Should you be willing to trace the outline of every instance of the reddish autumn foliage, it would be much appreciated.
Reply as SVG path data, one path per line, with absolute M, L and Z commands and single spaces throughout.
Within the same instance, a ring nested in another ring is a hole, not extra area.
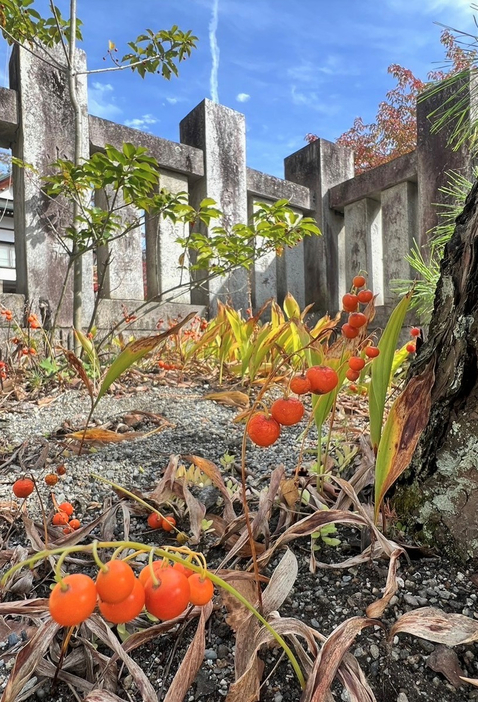
M 426 82 L 414 76 L 413 72 L 397 64 L 389 65 L 388 72 L 397 80 L 397 85 L 387 93 L 385 100 L 380 103 L 375 123 L 365 124 L 360 116 L 356 118 L 352 127 L 337 139 L 337 144 L 350 148 L 354 153 L 356 174 L 386 163 L 397 157 L 414 150 L 417 142 L 416 103 L 419 94 L 433 82 L 441 81 L 470 67 L 476 57 L 476 52 L 464 50 L 448 30 L 443 30 L 439 39 L 445 50 L 445 62 L 449 70 L 432 71 L 428 74 Z M 309 143 L 318 139 L 317 135 L 307 134 L 305 138 Z

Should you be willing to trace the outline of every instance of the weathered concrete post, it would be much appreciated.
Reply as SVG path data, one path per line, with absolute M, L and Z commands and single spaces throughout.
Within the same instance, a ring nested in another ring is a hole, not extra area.
M 63 237 L 66 227 L 71 225 L 72 208 L 67 202 L 50 199 L 41 190 L 41 176 L 48 172 L 49 165 L 57 159 L 74 159 L 75 122 L 66 73 L 60 68 L 65 66 L 65 57 L 61 46 L 49 50 L 44 60 L 15 45 L 10 63 L 10 87 L 17 91 L 19 106 L 19 132 L 13 148 L 13 155 L 33 166 L 35 170 L 13 167 L 14 218 L 17 275 L 17 291 L 23 294 L 30 305 L 38 312 L 40 299 L 47 316 L 56 310 L 67 270 L 68 256 L 63 247 L 67 242 Z M 92 253 L 83 256 L 83 312 L 85 321 L 89 320 L 93 306 L 93 280 Z M 77 76 L 77 95 L 84 116 L 82 130 L 83 158 L 89 158 L 86 76 Z M 72 273 L 71 273 L 58 325 L 71 327 L 73 319 Z M 84 52 L 78 52 L 77 65 L 84 70 L 87 66 Z M 59 68 L 50 65 L 52 56 Z
M 381 198 L 383 242 L 383 301 L 385 305 L 396 304 L 397 296 L 391 291 L 391 281 L 398 279 L 413 279 L 411 268 L 405 257 L 410 251 L 413 245 L 413 239 L 417 240 L 417 186 L 415 182 L 406 181 L 381 191 Z
M 140 227 L 135 227 L 122 236 L 104 246 L 98 247 L 97 254 L 98 281 L 102 278 L 105 266 L 104 284 L 101 293 L 101 297 L 112 299 L 134 300 L 139 301 L 144 300 L 142 249 L 142 233 Z M 138 218 L 138 211 L 131 204 L 120 210 L 121 223 L 126 231 Z M 107 211 L 112 195 L 100 190 L 95 193 L 95 204 Z M 122 195 L 118 193 L 115 199 L 115 208 L 125 204 Z
M 467 143 L 455 151 L 449 141 L 456 126 L 456 119 L 452 119 L 442 128 L 437 131 L 432 130 L 438 116 L 455 105 L 460 104 L 460 109 L 468 110 L 465 120 L 476 119 L 477 100 L 476 95 L 476 85 L 477 77 L 475 72 L 466 72 L 456 81 L 439 90 L 435 88 L 424 94 L 417 104 L 417 143 L 419 246 L 427 245 L 430 230 L 439 223 L 438 215 L 440 208 L 435 207 L 436 203 L 447 203 L 451 201 L 440 189 L 447 185 L 449 171 L 455 171 L 472 180 L 472 164 Z
M 197 206 L 206 197 L 214 199 L 224 214 L 223 221 L 212 223 L 221 225 L 228 229 L 234 224 L 247 222 L 246 146 L 245 133 L 245 116 L 235 111 L 205 99 L 180 122 L 180 141 L 184 144 L 202 149 L 204 153 L 205 176 L 191 187 L 190 194 L 191 204 Z M 226 276 L 205 282 L 202 289 L 193 290 L 191 294 L 191 302 L 209 305 L 213 313 L 218 299 L 224 302 L 230 301 L 236 309 L 249 307 L 249 275 L 244 269 L 238 269 Z
M 353 277 L 361 271 L 368 271 L 368 283 L 377 295 L 376 304 L 383 305 L 384 274 L 382 262 L 383 258 L 382 243 L 382 228 L 380 202 L 369 198 L 364 198 L 344 207 L 344 225 L 345 234 L 340 258 L 345 273 L 340 279 L 339 293 L 342 297 L 350 286 Z
M 175 302 L 184 303 L 190 303 L 190 294 L 187 288 L 183 291 L 172 289 L 181 284 L 189 281 L 189 271 L 182 271 L 179 266 L 179 260 L 184 249 L 175 241 L 179 237 L 184 238 L 187 226 L 184 222 L 174 223 L 170 220 L 159 216 L 152 217 L 146 216 L 146 258 L 147 290 L 148 300 L 163 294 L 164 299 L 173 298 Z M 175 194 L 188 191 L 188 175 L 162 169 L 161 171 L 159 187 Z
M 338 242 L 343 226 L 343 215 L 330 209 L 328 202 L 328 189 L 354 176 L 353 153 L 347 149 L 322 139 L 318 139 L 285 159 L 285 179 L 310 187 L 314 198 L 314 209 L 311 214 L 316 220 L 322 233 L 322 237 L 307 237 L 304 242 L 306 304 L 315 303 L 315 310 L 321 313 L 329 312 L 333 313 L 339 309 L 339 283 Z

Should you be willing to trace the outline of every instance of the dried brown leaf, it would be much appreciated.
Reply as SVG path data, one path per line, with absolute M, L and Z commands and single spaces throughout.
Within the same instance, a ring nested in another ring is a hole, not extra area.
M 404 632 L 434 642 L 444 644 L 448 646 L 455 646 L 478 641 L 478 621 L 472 619 L 463 615 L 447 613 L 437 608 L 429 607 L 424 607 L 406 613 L 399 618 L 392 627 L 388 637 L 391 642 L 396 634 Z
M 249 406 L 249 397 L 245 393 L 238 391 L 225 391 L 221 392 L 210 393 L 204 396 L 204 400 L 212 400 L 221 404 L 224 404 L 228 406 L 239 407 L 245 408 Z
M 396 575 L 398 566 L 398 560 L 404 551 L 401 549 L 397 549 L 390 555 L 390 560 L 386 584 L 384 593 L 381 599 L 378 600 L 367 607 L 366 612 L 367 617 L 373 618 L 377 618 L 381 616 L 388 605 L 391 599 L 398 590 L 398 584 Z
M 224 516 L 227 521 L 231 521 L 235 518 L 235 514 L 230 494 L 225 485 L 220 471 L 215 464 L 207 459 L 194 455 L 184 456 L 184 460 L 192 463 L 208 477 L 221 493 L 223 495 L 225 508 L 224 512 Z
M 121 698 L 114 694 L 105 690 L 96 689 L 89 693 L 83 702 L 123 702 L 123 698 Z
M 281 481 L 280 490 L 283 497 L 289 508 L 293 508 L 299 499 L 299 492 L 298 485 L 297 481 L 293 478 L 289 478 Z
M 145 435 L 143 432 L 132 432 L 118 433 L 110 430 L 93 427 L 85 430 L 87 431 L 82 430 L 65 435 L 64 439 L 72 439 L 78 441 L 82 441 L 90 443 L 96 442 L 105 443 L 114 443 L 137 439 Z
M 213 604 L 210 602 L 202 608 L 197 629 L 193 639 L 190 644 L 177 671 L 165 697 L 163 702 L 181 702 L 184 698 L 188 690 L 195 678 L 203 662 L 205 649 L 205 626 L 213 610 Z
M 366 627 L 376 625 L 384 626 L 377 620 L 361 617 L 352 617 L 338 626 L 326 640 L 316 661 L 312 672 L 308 679 L 302 702 L 323 702 L 337 673 L 344 656 L 360 631 Z
M 88 376 L 87 375 L 82 362 L 71 350 L 66 349 L 62 349 L 65 356 L 69 364 L 77 373 L 81 380 L 85 386 L 90 397 L 93 401 L 94 392 L 92 384 Z
M 462 676 L 460 676 L 461 680 L 470 684 L 473 686 L 478 687 L 478 679 L 474 679 Z
M 461 680 L 463 677 L 463 672 L 460 666 L 458 656 L 452 649 L 447 646 L 442 645 L 438 645 L 428 658 L 426 662 L 428 667 L 432 670 L 443 674 L 451 684 L 457 688 L 461 686 Z
M 36 634 L 25 644 L 16 657 L 14 665 L 1 699 L 1 702 L 15 702 L 23 688 L 31 677 L 35 669 L 47 651 L 53 638 L 60 627 L 57 623 L 50 619 L 40 626 Z

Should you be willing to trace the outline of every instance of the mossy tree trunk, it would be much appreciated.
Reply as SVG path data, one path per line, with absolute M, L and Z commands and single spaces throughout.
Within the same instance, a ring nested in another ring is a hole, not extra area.
M 432 406 L 428 424 L 421 438 L 411 466 L 396 487 L 393 497 L 393 502 L 401 520 L 410 518 L 419 534 L 428 541 L 462 558 L 478 557 L 478 184 L 476 182 L 457 221 L 454 234 L 446 248 L 427 342 L 422 346 L 411 369 L 413 375 L 420 373 L 432 359 L 435 364 L 435 382 L 432 393 Z

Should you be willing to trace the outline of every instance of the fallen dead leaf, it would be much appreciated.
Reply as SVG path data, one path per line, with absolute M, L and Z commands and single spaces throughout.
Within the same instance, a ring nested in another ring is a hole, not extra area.
M 438 645 L 428 658 L 426 662 L 428 667 L 432 670 L 443 674 L 451 684 L 457 688 L 461 686 L 461 680 L 463 677 L 463 672 L 460 666 L 458 656 L 452 649 L 447 646 L 442 645 Z
M 391 628 L 388 639 L 392 641 L 394 636 L 399 633 L 406 633 L 434 642 L 444 644 L 451 647 L 478 641 L 478 621 L 472 619 L 463 615 L 447 613 L 437 608 L 429 607 L 424 607 L 406 613 L 399 618 Z
M 238 391 L 224 391 L 220 392 L 210 393 L 204 396 L 204 400 L 211 400 L 229 406 L 245 408 L 249 406 L 249 397 L 245 393 Z

